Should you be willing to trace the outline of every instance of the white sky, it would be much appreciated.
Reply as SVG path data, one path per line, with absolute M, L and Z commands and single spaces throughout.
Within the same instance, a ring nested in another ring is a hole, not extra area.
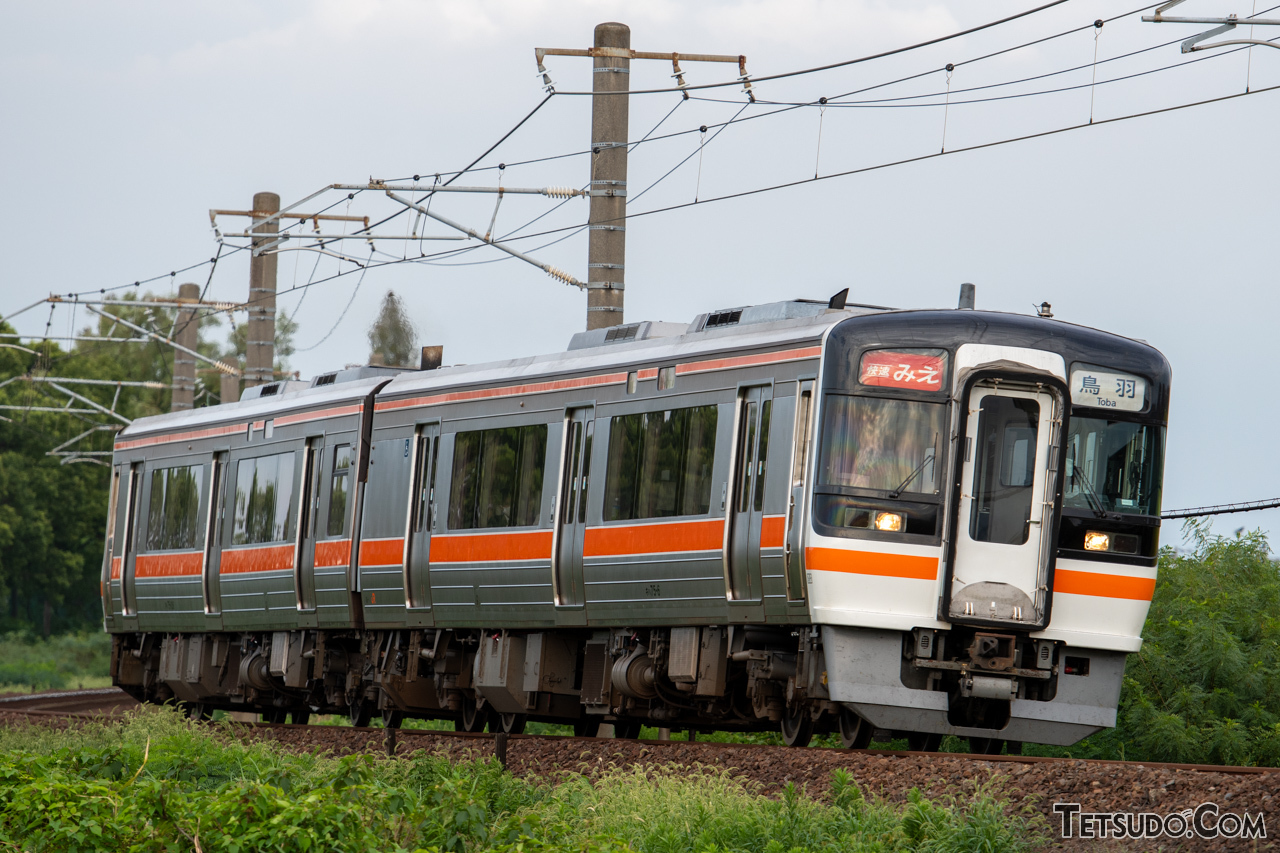
M 594 24 L 614 19 L 630 24 L 635 50 L 745 54 L 755 76 L 831 63 L 943 35 L 1030 8 L 1035 0 L 968 2 L 773 0 L 699 3 L 511 0 L 5 4 L 0 76 L 0 160 L 8 202 L 0 215 L 0 315 L 46 295 L 117 286 L 214 256 L 209 208 L 248 208 L 254 191 L 274 190 L 287 204 L 329 184 L 461 169 L 542 99 L 533 48 L 590 46 Z M 1265 177 L 1280 140 L 1280 91 L 636 219 L 628 228 L 627 319 L 687 321 L 704 310 L 797 297 L 824 298 L 847 285 L 851 300 L 907 307 L 954 307 L 960 281 L 976 282 L 979 308 L 1022 312 L 1049 300 L 1057 317 L 1147 340 L 1165 353 L 1175 368 L 1164 508 L 1269 498 L 1280 492 L 1276 456 L 1256 449 L 1280 418 L 1274 357 L 1276 193 Z M 446 363 L 476 362 L 561 349 L 585 321 L 585 296 L 531 267 L 483 247 L 443 264 L 401 264 L 368 271 L 350 309 L 327 341 L 360 276 L 351 274 L 280 298 L 301 325 L 293 365 L 306 376 L 367 357 L 366 328 L 388 288 L 407 299 L 426 343 L 444 344 Z M 631 208 L 631 213 L 803 178 L 818 170 L 826 174 L 939 151 L 942 144 L 942 108 L 802 108 L 732 126 Z M 950 106 L 945 116 L 948 149 L 1076 124 L 1096 120 L 1280 84 L 1280 50 L 1180 54 L 1176 44 L 1098 66 L 1099 81 L 1205 56 L 1196 64 L 1131 80 L 1037 97 Z M 1026 19 L 890 59 L 755 86 L 761 100 L 808 101 L 935 69 L 1133 10 L 1138 4 L 1074 0 Z M 590 99 L 560 94 L 480 166 L 582 151 L 589 143 Z M 953 91 L 1091 64 L 1096 33 L 1091 29 L 954 70 Z M 1141 23 L 1136 14 L 1105 25 L 1095 46 L 1100 60 L 1197 33 L 1208 27 Z M 641 146 L 630 155 L 631 197 L 697 148 L 697 132 Z M 684 102 L 659 132 L 685 131 L 729 119 L 745 99 L 737 86 L 699 93 L 733 103 Z M 587 156 L 507 168 L 507 186 L 583 185 L 589 177 Z M 512 244 L 586 280 L 586 234 L 540 249 L 568 232 Z M 280 255 L 280 290 L 355 268 L 332 258 L 294 251 Z M 484 232 L 492 213 L 492 196 L 438 196 L 432 208 Z M 242 253 L 219 263 L 208 298 L 244 300 L 248 266 Z M 630 137 L 639 139 L 680 101 L 676 94 L 632 98 Z M 590 59 L 550 57 L 549 70 L 561 92 L 590 89 Z M 507 196 L 497 218 L 499 234 L 551 209 L 546 198 Z M 961 100 L 1091 83 L 1086 68 L 1031 83 L 953 96 Z M 1253 0 L 1191 0 L 1170 15 L 1249 14 Z M 945 73 L 862 95 L 892 97 L 946 90 Z M 632 88 L 669 86 L 668 63 L 634 62 Z M 588 204 L 575 199 L 528 230 L 581 225 Z M 1221 517 L 1215 529 L 1280 525 L 1280 511 Z M 685 63 L 689 83 L 721 82 L 737 72 L 732 66 Z M 380 217 L 395 207 L 368 192 L 351 201 L 349 213 Z M 49 313 L 42 309 L 15 320 L 23 333 L 41 334 Z M 481 170 L 459 182 L 493 185 L 497 172 Z M 382 230 L 403 235 L 413 221 L 402 215 Z M 74 321 L 60 308 L 52 330 L 64 334 Z M 377 249 L 402 257 L 406 245 L 383 241 Z M 206 267 L 178 278 L 204 284 Z M 352 241 L 347 251 L 367 258 L 368 246 Z M 426 242 L 427 253 L 465 245 Z M 1278 28 L 1257 28 L 1258 38 L 1280 37 Z

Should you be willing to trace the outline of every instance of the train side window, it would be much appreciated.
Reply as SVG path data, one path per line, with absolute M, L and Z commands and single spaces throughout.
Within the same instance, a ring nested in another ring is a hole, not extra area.
M 240 460 L 237 467 L 232 539 L 232 545 L 256 544 L 288 540 L 290 536 L 289 523 L 292 517 L 294 457 L 294 452 L 285 453 Z
M 347 513 L 350 472 L 353 460 L 353 452 L 350 444 L 335 446 L 330 486 L 328 517 L 326 530 L 327 536 L 339 536 L 344 532 Z
M 196 547 L 199 532 L 198 513 L 201 497 L 203 465 L 171 467 L 152 471 L 147 530 L 147 551 L 192 549 Z
M 714 458 L 718 408 L 713 405 L 613 417 L 610 427 L 608 457 L 605 475 L 604 520 L 609 521 L 706 514 L 711 504 L 711 475 Z
M 539 522 L 548 428 L 543 424 L 456 433 L 449 507 L 449 529 L 465 529 L 531 526 Z
M 771 417 L 772 400 L 766 400 L 762 402 L 761 414 L 760 433 L 757 453 L 755 487 L 753 506 L 754 511 L 762 512 L 766 474 L 768 462 L 768 451 Z
M 792 488 L 803 485 L 807 467 L 807 459 L 811 442 L 811 416 L 813 392 L 813 381 L 802 381 L 797 403 L 797 413 L 795 425 L 795 435 Z

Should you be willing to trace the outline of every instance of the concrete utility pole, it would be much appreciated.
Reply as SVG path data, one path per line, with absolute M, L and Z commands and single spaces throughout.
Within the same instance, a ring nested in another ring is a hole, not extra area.
M 196 374 L 196 360 L 181 349 L 174 349 L 173 388 L 171 398 L 171 411 L 181 411 L 193 409 Z M 196 350 L 198 345 L 198 326 L 197 311 L 193 308 L 179 310 L 176 321 L 174 338 L 176 343 L 187 350 Z M 179 286 L 178 302 L 198 304 L 200 300 L 200 287 L 193 283 L 186 283 Z
M 553 89 L 543 61 L 546 55 L 593 57 L 592 143 L 589 226 L 587 330 L 624 324 L 626 203 L 627 187 L 629 111 L 630 68 L 632 59 L 671 60 L 679 88 L 686 86 L 679 61 L 737 62 L 747 92 L 751 86 L 745 68 L 745 56 L 640 52 L 630 49 L 630 28 L 623 23 L 608 22 L 597 25 L 594 32 L 594 46 L 589 50 L 575 49 L 536 48 L 535 57 L 549 92 Z
M 246 388 L 274 382 L 274 344 L 278 256 L 273 252 L 255 252 L 251 255 L 248 312 L 246 362 L 244 375 Z M 274 193 L 261 192 L 254 195 L 252 213 L 254 220 L 271 220 L 250 229 L 255 233 L 274 236 L 279 230 L 280 196 Z M 254 238 L 252 244 L 255 249 L 272 241 L 273 237 Z
M 624 323 L 626 187 L 628 160 L 629 96 L 610 93 L 627 92 L 630 87 L 630 28 L 622 23 L 601 23 L 594 30 L 592 129 L 592 166 L 590 190 L 587 330 L 613 326 Z

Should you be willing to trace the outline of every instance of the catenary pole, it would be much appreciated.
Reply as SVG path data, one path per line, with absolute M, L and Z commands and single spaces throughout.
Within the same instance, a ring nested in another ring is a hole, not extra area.
M 196 376 L 196 360 L 182 350 L 174 348 L 173 387 L 171 401 L 171 411 L 185 411 L 193 408 Z M 187 350 L 196 350 L 198 346 L 198 322 L 196 309 L 192 306 L 178 311 L 174 339 L 177 344 Z M 180 302 L 200 303 L 200 287 L 193 283 L 186 283 L 179 286 L 178 298 Z
M 592 130 L 587 303 L 587 330 L 609 327 L 624 323 L 626 185 L 628 161 L 629 96 L 613 94 L 630 90 L 630 28 L 624 24 L 610 22 L 599 24 L 594 31 Z
M 269 383 L 274 380 L 274 346 L 278 255 L 265 250 L 278 238 L 270 236 L 254 238 L 250 266 L 246 358 L 244 375 L 246 388 Z M 277 235 L 279 228 L 280 196 L 274 193 L 261 192 L 254 195 L 252 212 L 254 221 L 266 219 L 270 220 L 251 228 L 254 233 Z

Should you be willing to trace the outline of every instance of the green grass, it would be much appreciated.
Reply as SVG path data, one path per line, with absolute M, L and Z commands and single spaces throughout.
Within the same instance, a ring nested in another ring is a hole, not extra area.
M 1039 817 L 1008 813 L 1002 804 L 980 790 L 958 802 L 930 802 L 916 794 L 902 807 L 866 798 L 849 776 L 838 772 L 828 793 L 816 798 L 792 786 L 773 798 L 723 772 L 674 766 L 663 768 L 613 767 L 591 781 L 574 773 L 542 780 L 512 777 L 492 761 L 453 762 L 442 756 L 417 752 L 411 760 L 295 754 L 268 743 L 243 743 L 231 735 L 233 726 L 198 727 L 171 709 L 147 708 L 125 719 L 61 732 L 36 726 L 0 730 L 0 848 L 71 853 L 200 849 L 209 853 L 356 851 L 433 851 L 527 853 L 558 851 L 661 853 L 805 853 L 809 851 L 967 851 L 999 853 L 1039 848 L 1048 837 Z
M 29 692 L 47 689 L 107 687 L 112 683 L 109 674 L 111 639 L 106 633 L 68 634 L 42 639 L 27 634 L 12 633 L 0 636 L 0 692 Z

